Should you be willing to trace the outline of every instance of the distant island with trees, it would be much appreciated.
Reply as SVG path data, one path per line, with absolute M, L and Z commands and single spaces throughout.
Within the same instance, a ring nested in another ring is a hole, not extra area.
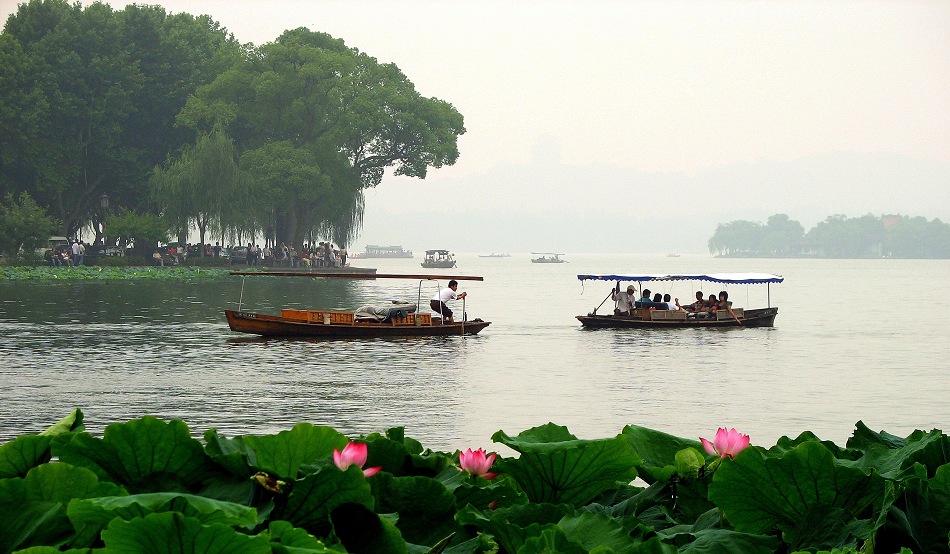
M 867 215 L 850 218 L 844 215 L 832 215 L 806 232 L 800 222 L 791 219 L 785 214 L 776 214 L 769 217 L 766 224 L 742 219 L 720 224 L 708 242 L 709 251 L 720 257 L 797 257 L 820 258 L 881 258 L 940 259 L 950 258 L 950 225 L 935 219 L 929 221 L 925 218 L 900 215 Z

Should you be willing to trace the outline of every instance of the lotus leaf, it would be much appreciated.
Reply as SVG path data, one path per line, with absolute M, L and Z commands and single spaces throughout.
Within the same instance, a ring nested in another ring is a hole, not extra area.
M 239 532 L 223 524 L 204 525 L 198 518 L 189 517 L 177 512 L 150 513 L 143 518 L 137 518 L 130 521 L 115 518 L 101 535 L 106 547 L 100 551 L 104 554 L 134 552 L 138 554 L 192 554 L 198 552 L 226 552 L 230 554 L 271 554 L 272 550 L 267 537 L 262 535 L 250 536 Z
M 601 513 L 580 512 L 576 514 L 566 516 L 558 522 L 558 527 L 562 529 L 569 540 L 590 550 L 596 547 L 606 546 L 617 552 L 621 552 L 635 545 L 630 536 L 633 527 L 625 527 L 621 521 Z
M 883 480 L 873 473 L 869 475 L 856 468 L 850 467 L 835 459 L 830 451 L 818 442 L 805 442 L 779 457 L 769 457 L 763 449 L 756 447 L 745 448 L 734 460 L 725 460 L 716 472 L 709 488 L 709 499 L 720 507 L 737 531 L 755 534 L 773 533 L 777 531 L 791 532 L 804 525 L 812 524 L 815 517 L 832 516 L 850 521 L 882 495 Z
M 263 471 L 277 478 L 288 480 L 298 479 L 302 467 L 327 459 L 332 455 L 334 449 L 342 450 L 349 442 L 346 436 L 329 427 L 315 425 L 308 423 L 299 423 L 289 431 L 282 431 L 276 435 L 247 435 L 236 437 L 231 441 L 218 441 L 212 454 L 217 455 L 232 456 L 237 452 L 246 459 L 246 463 L 253 471 L 248 470 L 247 476 L 256 471 Z M 228 467 L 234 469 L 233 460 Z
M 283 508 L 275 512 L 276 518 L 288 521 L 297 527 L 301 527 L 318 537 L 323 536 L 330 512 L 339 506 L 350 503 L 361 505 L 370 510 L 374 509 L 374 500 L 369 483 L 359 468 L 352 466 L 343 471 L 338 470 L 335 466 L 326 466 L 321 470 L 295 482 Z
M 903 440 L 885 433 L 873 435 L 868 431 L 859 431 L 860 439 L 852 439 L 849 444 L 860 444 L 863 450 L 863 456 L 854 462 L 854 466 L 865 470 L 874 469 L 884 478 L 899 480 L 914 474 L 913 463 L 920 463 L 925 467 L 927 475 L 933 475 L 937 468 L 950 462 L 950 439 L 937 429 L 927 433 L 916 431 Z M 878 436 L 876 441 L 870 439 Z
M 550 553 L 567 554 L 588 554 L 588 550 L 577 543 L 570 540 L 561 528 L 556 527 L 544 530 L 538 535 L 527 539 L 522 547 L 518 550 L 518 554 L 546 554 Z
M 204 524 L 219 523 L 232 526 L 253 527 L 257 522 L 257 514 L 255 508 L 193 495 L 174 493 L 149 493 L 118 497 L 95 498 L 73 501 L 66 510 L 70 520 L 77 529 L 83 526 L 97 526 L 104 529 L 111 520 L 117 517 L 127 521 L 137 517 L 144 517 L 151 513 L 174 511 L 189 517 L 194 517 Z
M 275 521 L 270 524 L 266 533 L 270 540 L 274 553 L 299 554 L 319 554 L 332 552 L 319 540 L 302 529 L 296 527 L 285 521 Z
M 73 535 L 74 530 L 67 517 L 66 508 L 70 500 L 95 497 L 118 497 L 126 494 L 122 488 L 114 484 L 100 481 L 92 471 L 64 463 L 53 463 L 39 466 L 30 470 L 24 478 L 11 478 L 0 480 L 0 536 L 0 552 L 10 552 L 19 548 L 35 545 L 58 545 Z
M 455 496 L 436 480 L 425 477 L 394 477 L 386 473 L 382 473 L 369 480 L 376 500 L 376 510 L 381 513 L 398 513 L 399 521 L 396 525 L 407 541 L 416 544 L 433 545 L 446 536 L 461 530 L 454 519 L 456 504 Z
M 497 543 L 507 552 L 517 552 L 528 538 L 541 535 L 542 530 L 556 528 L 557 523 L 566 515 L 573 514 L 575 509 L 565 504 L 558 505 L 543 503 L 504 508 L 483 512 L 469 505 L 457 512 L 456 519 L 462 526 L 471 525 L 492 536 Z
M 102 478 L 114 481 L 136 492 L 167 491 L 177 490 L 184 492 L 216 473 L 217 468 L 206 454 L 201 443 L 190 436 L 188 428 L 181 420 L 162 421 L 150 415 L 125 423 L 108 425 L 105 429 L 103 439 L 98 439 L 85 432 L 74 435 L 71 441 L 63 444 L 53 443 L 53 454 L 64 462 L 87 468 L 95 472 Z
M 628 425 L 623 428 L 621 435 L 627 439 L 641 460 L 637 467 L 639 476 L 646 482 L 650 484 L 659 480 L 667 480 L 675 469 L 675 457 L 677 452 L 690 447 L 698 452 L 703 448 L 699 440 L 688 440 L 658 431 L 634 425 Z
M 399 554 L 408 552 L 408 546 L 393 523 L 387 519 L 379 516 L 366 506 L 353 503 L 346 503 L 335 508 L 331 514 L 334 533 L 344 545 L 347 552 L 353 554 L 376 554 L 385 553 Z
M 519 452 L 521 456 L 517 459 L 505 458 L 496 460 L 494 467 L 500 472 L 509 475 L 516 480 L 532 502 L 568 503 L 581 507 L 603 492 L 632 481 L 637 475 L 635 467 L 641 461 L 626 438 L 619 436 L 610 439 L 578 440 L 561 428 L 549 424 L 538 428 L 531 429 L 512 439 L 502 431 L 496 432 L 491 438 Z
M 50 451 L 50 446 L 53 436 L 24 435 L 0 446 L 0 479 L 12 477 L 24 477 L 29 470 L 49 461 L 51 456 Z

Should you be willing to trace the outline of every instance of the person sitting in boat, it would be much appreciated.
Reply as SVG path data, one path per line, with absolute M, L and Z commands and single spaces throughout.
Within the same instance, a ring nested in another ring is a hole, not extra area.
M 635 288 L 633 285 L 629 285 L 626 289 L 626 291 L 621 291 L 617 289 L 612 290 L 611 298 L 616 302 L 615 315 L 630 315 L 635 302 Z
M 659 293 L 651 299 L 651 291 L 648 289 L 643 289 L 641 297 L 635 304 L 635 308 L 658 308 L 662 309 L 666 306 L 661 305 L 662 297 Z
M 683 309 L 679 305 L 678 299 L 672 299 L 671 294 L 668 293 L 663 295 L 663 301 L 666 305 L 665 309 L 670 310 L 676 311 Z
M 687 311 L 687 312 L 694 313 L 702 310 L 705 304 L 704 295 L 702 291 L 697 291 L 695 295 L 695 300 L 693 303 L 685 305 L 686 306 L 679 306 Z M 679 305 L 677 299 L 677 307 Z
M 711 309 L 710 313 L 710 317 L 715 317 L 717 311 L 722 310 L 726 311 L 738 322 L 740 321 L 732 308 L 732 302 L 728 300 L 728 291 L 720 291 L 716 302 L 716 306 Z
M 430 301 L 430 308 L 437 313 L 441 314 L 445 323 L 453 323 L 453 313 L 446 303 L 451 300 L 461 299 L 467 297 L 467 292 L 457 293 L 458 282 L 454 279 L 449 282 L 447 287 L 439 291 Z

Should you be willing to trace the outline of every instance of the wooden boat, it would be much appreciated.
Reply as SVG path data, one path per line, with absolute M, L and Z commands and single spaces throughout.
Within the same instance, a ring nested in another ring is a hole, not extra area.
M 733 307 L 733 314 L 721 309 L 716 312 L 715 317 L 697 317 L 684 310 L 669 310 L 652 307 L 636 307 L 630 315 L 597 314 L 597 310 L 610 298 L 610 294 L 589 314 L 576 316 L 583 326 L 589 328 L 680 328 L 684 327 L 699 328 L 728 327 L 772 327 L 778 311 L 778 307 L 771 307 L 770 290 L 768 290 L 768 306 L 764 308 L 748 309 Z M 654 281 L 693 281 L 729 284 L 766 284 L 767 288 L 772 283 L 782 283 L 784 278 L 777 275 L 761 273 L 720 273 L 716 274 L 630 274 L 596 274 L 578 275 L 579 281 L 598 280 L 617 282 L 616 290 L 620 290 L 621 282 L 637 282 L 639 291 L 643 291 L 643 283 Z
M 421 265 L 423 268 L 452 268 L 456 267 L 456 262 L 452 254 L 447 250 L 435 249 L 437 250 L 426 250 L 425 258 Z
M 231 331 L 270 337 L 304 337 L 334 339 L 474 335 L 491 324 L 480 319 L 465 320 L 464 300 L 460 311 L 464 319 L 446 324 L 438 314 L 422 313 L 418 309 L 422 299 L 421 286 L 423 280 L 461 280 L 482 281 L 483 277 L 439 275 L 413 275 L 366 273 L 348 273 L 309 274 L 301 272 L 264 272 L 234 271 L 231 275 L 250 276 L 304 277 L 367 279 L 382 279 L 391 278 L 420 280 L 420 296 L 416 304 L 385 305 L 385 310 L 361 308 L 355 311 L 282 309 L 280 315 L 265 314 L 243 310 L 243 294 L 237 310 L 224 310 Z
M 510 257 L 512 256 L 508 253 L 501 253 L 497 254 L 493 252 L 493 253 L 486 255 L 478 255 L 479 257 L 484 258 L 505 258 Z
M 565 254 L 554 253 L 550 253 L 532 252 L 533 255 L 540 255 L 540 258 L 532 258 L 532 263 L 567 263 L 567 261 L 559 258 Z

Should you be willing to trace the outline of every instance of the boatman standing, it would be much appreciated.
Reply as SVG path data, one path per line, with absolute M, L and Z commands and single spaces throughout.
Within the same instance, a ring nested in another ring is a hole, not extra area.
M 451 300 L 466 298 L 467 292 L 457 293 L 458 282 L 454 279 L 449 282 L 447 287 L 439 291 L 430 301 L 430 308 L 441 315 L 444 323 L 454 323 L 452 310 L 448 307 L 446 303 Z
M 636 298 L 635 293 L 635 288 L 632 284 L 628 286 L 625 292 L 619 290 L 619 286 L 615 289 L 613 289 L 611 297 L 616 303 L 615 311 L 615 315 L 630 315 L 633 309 Z

